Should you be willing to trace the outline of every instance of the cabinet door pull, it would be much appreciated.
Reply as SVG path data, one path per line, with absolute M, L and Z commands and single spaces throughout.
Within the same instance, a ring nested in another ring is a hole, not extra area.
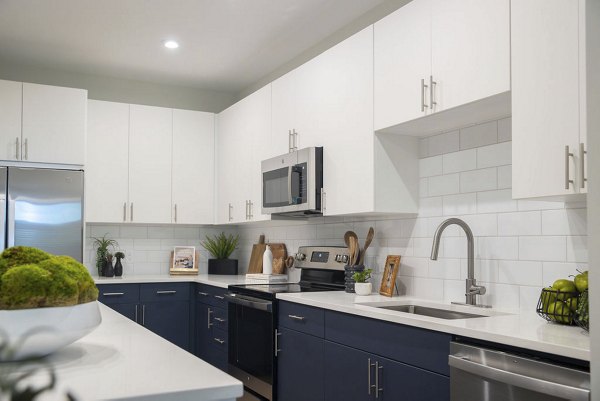
M 174 222 L 177 223 L 177 204 L 175 204 L 174 207 Z
M 293 150 L 296 151 L 298 150 L 297 142 L 298 132 L 294 129 L 292 130 L 293 142 Z
M 125 294 L 122 292 L 110 292 L 108 293 L 104 293 L 101 295 L 106 296 L 121 296 Z
M 290 154 L 293 150 L 292 139 L 292 131 L 290 130 L 288 130 L 288 151 Z
M 228 220 L 230 223 L 233 219 L 232 216 L 232 209 L 233 207 L 231 203 L 229 203 L 228 206 Z
M 565 189 L 568 190 L 570 186 L 570 184 L 574 182 L 570 177 L 570 169 L 569 162 L 570 157 L 573 157 L 573 153 L 569 151 L 569 145 L 565 146 Z
M 222 323 L 226 321 L 225 319 L 217 317 L 216 317 L 213 319 L 219 322 L 223 322 Z
M 204 296 L 208 296 L 209 294 L 205 292 L 198 292 L 198 294 Z
M 207 320 L 207 329 L 210 329 L 211 325 L 212 327 L 211 318 L 212 310 L 209 308 L 208 307 Z
M 19 139 L 20 138 L 16 137 L 15 155 L 15 159 L 18 160 L 19 158 Z
M 430 83 L 429 87 L 430 93 L 430 109 L 433 111 L 434 108 L 437 104 L 434 99 L 435 84 L 436 86 L 437 82 L 432 80 L 434 79 L 433 78 L 431 74 L 430 76 Z
M 27 160 L 28 160 L 28 138 L 25 138 L 24 143 L 24 159 Z
M 133 201 L 130 205 L 130 221 L 133 221 L 133 211 L 134 206 Z
M 585 176 L 585 158 L 587 154 L 584 143 L 580 143 L 580 188 L 583 189 L 585 188 L 585 184 L 587 180 Z
M 224 344 L 226 342 L 223 340 L 218 338 L 214 338 L 214 340 L 220 344 Z
M 252 220 L 253 218 L 253 203 L 250 199 L 248 202 L 249 206 L 249 220 Z
M 145 307 L 146 309 L 145 305 L 142 305 L 142 326 L 145 326 Z
M 161 295 L 169 295 L 176 294 L 177 291 L 175 290 L 160 290 L 156 291 L 156 294 Z
M 281 350 L 279 347 L 279 336 L 282 334 L 276 329 L 275 328 L 274 345 L 274 353 L 275 357 L 279 357 L 278 356 L 281 351 Z
M 384 369 L 383 368 L 383 366 L 380 366 L 378 361 L 376 361 L 375 366 L 376 377 L 375 378 L 375 388 L 376 392 L 375 394 L 375 398 L 379 398 L 379 392 L 384 390 L 381 388 L 379 386 L 379 378 L 380 370 Z
M 214 297 L 218 299 L 223 300 L 225 299 L 224 296 L 214 295 Z
M 135 322 L 138 323 L 138 306 L 140 305 L 136 304 L 135 307 Z
M 304 321 L 305 319 L 305 317 L 296 315 L 288 315 L 289 318 L 300 321 Z
M 376 365 L 371 362 L 371 358 L 368 358 L 368 395 L 371 395 L 371 389 L 376 386 L 371 384 L 371 368 Z
M 421 112 L 424 112 L 427 107 L 428 107 L 425 102 L 425 91 L 427 87 L 427 85 L 425 85 L 425 80 L 423 79 L 421 79 Z

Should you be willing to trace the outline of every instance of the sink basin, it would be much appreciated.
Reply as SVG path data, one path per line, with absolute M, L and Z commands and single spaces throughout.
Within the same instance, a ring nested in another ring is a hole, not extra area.
M 482 315 L 462 312 L 451 310 L 441 309 L 422 306 L 414 305 L 392 305 L 390 306 L 376 306 L 377 308 L 391 310 L 406 313 L 450 320 L 459 319 L 477 318 L 482 317 L 487 317 L 486 315 Z

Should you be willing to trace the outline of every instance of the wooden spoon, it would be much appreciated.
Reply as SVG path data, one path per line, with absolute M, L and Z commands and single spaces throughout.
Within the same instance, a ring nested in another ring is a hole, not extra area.
M 353 267 L 356 263 L 359 245 L 357 240 L 356 237 L 350 236 L 349 241 L 350 245 L 349 247 L 350 257 L 350 261 L 349 265 Z
M 374 237 L 374 231 L 373 227 L 370 227 L 367 236 L 363 249 L 361 250 L 360 259 L 358 263 L 359 265 L 363 264 L 366 252 L 366 251 L 370 245 Z

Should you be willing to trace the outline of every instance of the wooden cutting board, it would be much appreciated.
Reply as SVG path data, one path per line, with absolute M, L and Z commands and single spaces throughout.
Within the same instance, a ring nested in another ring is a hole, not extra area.
M 266 244 L 264 242 L 264 235 L 261 235 L 259 239 L 259 243 L 253 245 L 252 251 L 247 273 L 249 274 L 258 273 L 262 273 L 262 264 L 263 254 L 266 248 Z
M 271 243 L 267 245 L 269 245 L 271 249 L 273 255 L 273 259 L 283 258 L 284 260 L 287 258 L 287 254 L 286 245 L 283 243 Z

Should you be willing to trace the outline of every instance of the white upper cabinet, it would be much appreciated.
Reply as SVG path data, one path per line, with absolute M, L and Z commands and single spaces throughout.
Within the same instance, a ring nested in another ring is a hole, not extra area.
M 434 111 L 449 109 L 510 90 L 510 17 L 509 0 L 432 0 L 431 36 L 432 40 L 431 52 L 432 60 L 433 92 Z
M 271 85 L 267 85 L 220 113 L 217 117 L 217 195 L 216 212 L 218 224 L 239 223 L 269 219 L 270 216 L 261 214 L 262 196 L 262 184 L 261 161 L 271 157 L 275 147 L 271 140 Z M 277 154 L 284 153 L 285 150 L 276 150 Z
M 375 76 L 374 85 L 374 96 L 376 101 L 375 120 L 375 128 L 380 129 L 421 117 L 430 111 L 426 101 L 429 94 L 425 93 L 425 79 L 429 80 L 431 68 L 431 0 L 415 0 L 374 24 L 374 72 Z
M 88 100 L 87 155 L 85 174 L 86 184 L 86 221 L 93 222 L 118 223 L 128 221 L 128 194 L 129 172 L 128 159 L 129 155 L 129 104 L 92 100 Z
M 192 224 L 205 224 L 214 222 L 214 161 L 215 149 L 214 145 L 215 115 L 211 113 L 174 109 L 173 115 L 172 183 L 173 223 Z
M 23 83 L 23 96 L 21 160 L 33 162 L 52 163 L 83 165 L 85 161 L 85 139 L 87 104 L 87 90 Z
M 473 122 L 473 114 L 482 119 L 499 117 L 510 113 L 510 102 L 507 93 L 510 89 L 510 35 L 509 0 L 414 0 L 375 24 L 375 129 L 414 135 L 424 135 Z M 436 117 L 405 125 L 401 125 L 429 115 Z M 483 99 L 484 103 L 472 104 Z M 435 116 L 441 110 L 446 113 Z
M 0 80 L 0 160 L 20 160 L 20 151 L 22 120 L 22 91 L 23 83 L 17 82 Z
M 575 194 L 587 192 L 585 178 L 585 156 L 579 147 L 586 144 L 585 119 L 585 84 L 583 46 L 585 27 L 581 24 L 583 13 L 583 1 L 545 0 L 515 0 L 511 6 L 512 112 L 513 198 L 555 197 L 562 200 Z
M 129 155 L 129 206 L 130 210 L 129 221 L 133 222 L 154 223 L 171 223 L 172 219 L 171 208 L 172 204 L 171 191 L 171 172 L 173 109 L 136 105 L 130 105 Z

